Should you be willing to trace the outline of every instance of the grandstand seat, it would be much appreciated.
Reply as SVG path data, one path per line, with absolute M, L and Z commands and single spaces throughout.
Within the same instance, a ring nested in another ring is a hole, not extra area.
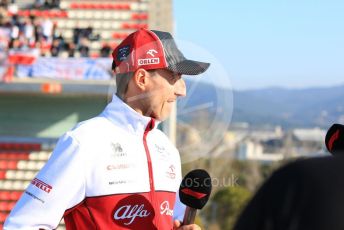
M 134 24 L 124 23 L 122 25 L 122 29 L 137 29 L 144 28 L 148 28 L 148 25 L 146 24 L 132 23 Z
M 27 166 L 27 162 L 29 161 L 24 161 L 20 160 L 22 161 L 18 161 L 17 168 L 21 170 L 26 170 Z
M 92 24 L 94 28 L 100 28 L 102 24 L 102 22 L 97 20 L 95 22 L 94 20 Z
M 6 179 L 15 179 L 16 175 L 16 171 L 12 170 L 7 170 L 5 176 Z
M 39 161 L 37 162 L 36 163 L 36 170 L 40 170 L 45 164 L 47 162 L 43 161 Z
M 77 11 L 75 17 L 81 19 L 85 18 L 85 11 Z
M 17 163 L 19 162 L 15 161 L 11 160 L 11 161 L 4 160 L 0 160 L 0 169 L 4 170 L 13 169 L 17 169 Z
M 147 20 L 148 18 L 148 14 L 144 13 L 133 13 L 132 15 L 132 19 L 135 20 Z
M 5 160 L 24 160 L 28 159 L 29 155 L 27 152 L 22 152 L 14 151 L 16 152 L 11 152 L 5 151 L 7 152 L 0 152 L 0 159 Z
M 66 22 L 66 28 L 70 28 L 71 29 L 75 28 L 76 24 L 74 20 L 70 20 Z
M 78 9 L 79 8 L 79 4 L 77 3 L 71 3 L 70 6 L 71 9 Z
M 131 8 L 134 12 L 135 11 L 139 10 L 139 6 L 140 8 L 139 3 L 133 2 L 135 3 L 131 3 Z
M 4 222 L 6 219 L 8 215 L 8 214 L 4 212 L 0 212 L 0 222 Z M 1 228 L 2 230 L 2 227 Z
M 21 196 L 23 192 L 21 191 L 11 191 L 10 194 L 10 200 L 15 201 L 19 200 L 19 199 Z
M 89 19 L 93 17 L 93 11 L 85 11 L 84 17 L 86 18 L 90 18 Z
M 19 180 L 24 180 L 24 175 L 25 175 L 24 171 L 20 171 L 16 170 L 15 172 L 14 179 Z
M 103 14 L 103 18 L 106 19 L 111 19 L 112 15 L 112 12 L 108 11 L 105 11 Z
M 0 201 L 6 201 L 11 200 L 11 192 L 7 191 L 0 191 Z
M 101 11 L 94 11 L 94 18 L 97 19 L 101 19 L 103 15 L 103 12 Z
M 119 29 L 121 27 L 121 23 L 117 22 L 113 22 L 112 25 L 112 29 Z
M 0 180 L 2 180 L 6 178 L 6 171 L 5 170 L 1 170 L 0 173 Z
M 0 150 L 10 150 L 12 151 L 17 150 L 40 150 L 41 146 L 40 144 L 30 143 L 0 143 Z
M 120 15 L 120 19 L 122 20 L 126 20 L 130 19 L 131 16 L 129 12 L 121 12 Z
M 25 172 L 24 176 L 24 180 L 30 180 L 31 182 L 32 178 L 33 180 L 36 174 L 36 172 L 32 171 L 29 171 Z
M 9 190 L 13 190 L 12 185 L 12 181 L 0 181 L 0 189 Z
M 103 21 L 102 26 L 103 29 L 110 29 L 111 27 L 112 26 L 110 21 Z
M 69 18 L 75 18 L 77 13 L 77 11 L 69 10 L 68 13 L 69 14 Z
M 70 6 L 69 5 L 67 2 L 63 1 L 61 1 L 60 4 L 60 8 L 62 9 L 66 9 Z
M 34 151 L 36 152 L 31 152 L 29 156 L 29 159 L 32 160 L 48 160 L 50 156 L 50 152 L 46 151 Z

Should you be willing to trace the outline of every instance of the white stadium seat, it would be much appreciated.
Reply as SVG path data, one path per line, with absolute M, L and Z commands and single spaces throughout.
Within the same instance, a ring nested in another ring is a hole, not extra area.
M 77 11 L 69 10 L 68 12 L 69 18 L 75 18 L 76 16 Z
M 131 3 L 131 8 L 134 12 L 135 11 L 139 10 L 139 6 L 140 8 L 139 3 Z
M 103 16 L 103 12 L 101 11 L 95 11 L 94 14 L 94 18 L 97 19 L 101 19 Z

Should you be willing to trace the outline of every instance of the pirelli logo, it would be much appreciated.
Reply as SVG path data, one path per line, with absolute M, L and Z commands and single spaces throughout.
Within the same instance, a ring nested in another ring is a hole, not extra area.
M 42 190 L 47 193 L 50 193 L 51 189 L 52 191 L 52 186 L 36 178 L 34 178 L 31 183 L 32 184 L 38 188 Z

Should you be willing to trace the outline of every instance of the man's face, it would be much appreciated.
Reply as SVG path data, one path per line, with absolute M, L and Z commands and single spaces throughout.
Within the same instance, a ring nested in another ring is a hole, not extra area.
M 145 115 L 149 116 L 161 121 L 167 119 L 170 114 L 172 109 L 176 102 L 177 97 L 182 96 L 186 96 L 186 88 L 185 83 L 181 76 L 170 71 L 165 69 L 159 69 L 152 71 L 148 71 L 149 77 L 149 85 L 147 95 L 145 102 Z

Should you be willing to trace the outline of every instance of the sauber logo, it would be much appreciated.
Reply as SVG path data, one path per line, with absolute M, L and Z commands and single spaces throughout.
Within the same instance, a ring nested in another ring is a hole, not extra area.
M 151 49 L 147 51 L 147 54 L 153 56 L 151 57 L 155 57 L 155 54 L 159 53 L 155 50 L 153 49 Z
M 173 209 L 170 209 L 169 204 L 169 202 L 167 201 L 165 201 L 161 203 L 160 208 L 160 214 L 165 215 L 173 216 Z
M 38 188 L 42 190 L 47 193 L 50 193 L 51 189 L 52 191 L 52 186 L 51 186 L 48 184 L 47 184 L 44 182 L 36 178 L 34 178 L 31 183 L 32 184 Z
M 125 220 L 124 225 L 128 225 L 132 224 L 135 220 L 137 218 L 144 218 L 149 216 L 151 214 L 145 208 L 144 204 L 140 204 L 142 205 L 125 205 L 120 207 L 115 211 L 114 215 L 114 219 L 117 220 Z

